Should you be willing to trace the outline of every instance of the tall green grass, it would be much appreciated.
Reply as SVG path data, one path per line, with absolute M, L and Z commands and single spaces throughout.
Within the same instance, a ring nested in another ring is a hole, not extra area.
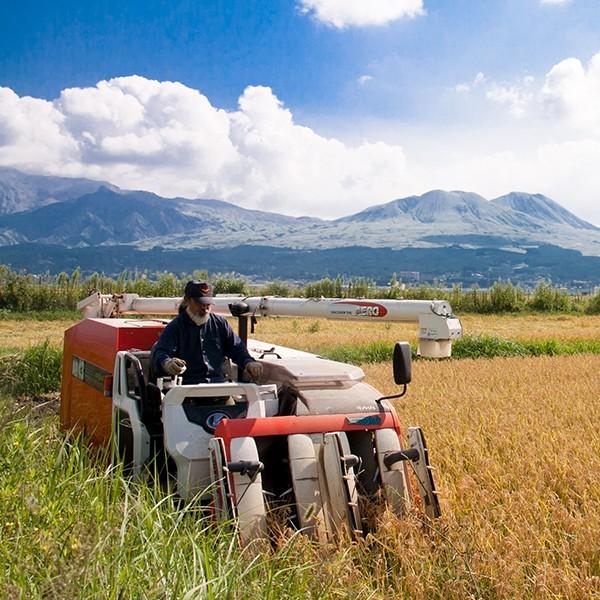
M 520 356 L 528 356 L 590 354 L 600 354 L 600 340 L 589 339 L 573 340 L 560 340 L 553 338 L 538 340 L 512 340 L 496 336 L 466 336 L 453 345 L 453 357 L 458 358 L 486 358 Z
M 135 482 L 124 477 L 121 467 L 109 467 L 105 454 L 92 450 L 79 439 L 69 440 L 56 430 L 56 417 L 39 418 L 34 411 L 15 416 L 10 401 L 0 402 L 0 598 L 163 599 L 292 599 L 414 597 L 411 591 L 422 587 L 421 597 L 442 598 L 444 586 L 465 575 L 465 560 L 451 560 L 452 550 L 445 545 L 443 535 L 425 531 L 424 549 L 433 544 L 436 549 L 427 561 L 418 561 L 410 540 L 423 538 L 422 523 L 414 517 L 382 529 L 381 535 L 338 545 L 320 545 L 297 533 L 288 532 L 271 540 L 242 549 L 230 524 L 217 525 L 205 515 L 197 501 L 183 504 L 153 481 Z M 466 580 L 459 585 L 468 593 L 476 593 L 479 583 Z M 400 549 L 404 541 L 409 544 L 404 555 Z M 429 579 L 419 584 L 420 574 Z
M 325 590 L 320 581 L 312 581 L 308 570 L 313 564 L 310 557 L 300 563 L 295 555 L 303 549 L 293 539 L 283 544 L 277 554 L 255 552 L 253 548 L 242 551 L 230 527 L 215 525 L 204 516 L 197 501 L 184 505 L 157 485 L 127 481 L 119 467 L 110 468 L 104 455 L 93 451 L 80 440 L 69 441 L 56 431 L 54 423 L 36 420 L 33 414 L 11 420 L 9 408 L 5 403 L 1 410 L 0 453 L 0 597 L 5 598 L 244 598 L 311 597 L 311 587 L 316 597 Z
M 59 390 L 60 382 L 62 358 L 62 349 L 51 345 L 47 340 L 41 344 L 33 345 L 21 352 L 5 354 L 0 357 L 0 390 L 18 396 L 24 395 L 33 396 L 50 393 Z

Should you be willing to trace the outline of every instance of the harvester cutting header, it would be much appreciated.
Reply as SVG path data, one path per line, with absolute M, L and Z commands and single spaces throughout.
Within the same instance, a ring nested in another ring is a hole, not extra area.
M 406 439 L 390 399 L 404 395 L 411 378 L 411 351 L 408 342 L 396 342 L 392 363 L 395 383 L 404 387 L 401 393 L 386 397 L 364 381 L 364 372 L 359 367 L 329 360 L 306 352 L 247 339 L 248 320 L 261 316 L 301 316 L 377 321 L 406 321 L 419 323 L 419 351 L 423 356 L 449 357 L 452 341 L 461 337 L 461 325 L 446 301 L 428 301 L 218 296 L 209 298 L 214 313 L 238 317 L 240 338 L 247 344 L 242 362 L 224 365 L 227 376 L 216 383 L 183 384 L 184 360 L 176 364 L 174 373 L 156 372 L 153 350 L 169 322 L 152 319 L 127 319 L 126 315 L 181 315 L 181 298 L 142 298 L 135 294 L 107 295 L 95 293 L 78 304 L 85 318 L 65 332 L 60 424 L 67 430 L 83 431 L 94 443 L 108 444 L 112 438 L 115 457 L 122 460 L 134 476 L 140 477 L 161 467 L 174 480 L 176 493 L 186 501 L 197 496 L 208 505 L 215 519 L 232 519 L 237 523 L 242 544 L 267 535 L 276 515 L 285 514 L 285 523 L 322 541 L 342 534 L 359 535 L 373 528 L 371 505 L 388 506 L 400 516 L 416 504 L 430 517 L 440 516 L 440 509 L 422 429 L 411 426 Z M 194 322 L 201 342 L 206 320 Z M 248 379 L 248 371 L 258 373 L 257 382 Z M 259 369 L 239 368 L 251 363 Z

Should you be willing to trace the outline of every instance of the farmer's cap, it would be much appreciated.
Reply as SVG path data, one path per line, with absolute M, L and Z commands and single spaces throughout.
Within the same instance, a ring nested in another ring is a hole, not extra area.
M 197 302 L 201 304 L 213 304 L 214 302 L 212 295 L 213 291 L 212 286 L 206 282 L 202 282 L 193 280 L 192 281 L 188 281 L 185 287 L 184 294 L 187 297 L 192 298 Z

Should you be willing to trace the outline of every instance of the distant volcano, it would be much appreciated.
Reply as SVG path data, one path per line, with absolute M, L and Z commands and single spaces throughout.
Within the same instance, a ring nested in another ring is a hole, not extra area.
M 514 192 L 490 201 L 474 193 L 436 190 L 374 206 L 352 215 L 333 220 L 291 217 L 275 213 L 245 209 L 230 203 L 216 200 L 167 199 L 147 192 L 122 190 L 109 184 L 87 180 L 28 175 L 12 169 L 1 168 L 0 177 L 0 246 L 28 243 L 39 243 L 75 247 L 128 244 L 143 249 L 155 247 L 172 248 L 225 248 L 244 244 L 301 249 L 321 249 L 357 246 L 380 248 L 430 248 L 450 246 L 510 248 L 515 249 L 548 244 L 578 250 L 586 255 L 600 256 L 600 229 L 584 221 L 543 195 Z

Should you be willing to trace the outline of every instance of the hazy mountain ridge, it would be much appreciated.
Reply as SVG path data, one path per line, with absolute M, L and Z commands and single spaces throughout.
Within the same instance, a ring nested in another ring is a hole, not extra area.
M 494 199 L 490 201 L 495 205 L 551 223 L 560 223 L 577 228 L 599 231 L 599 228 L 579 218 L 569 211 L 553 200 L 541 194 L 529 194 L 521 192 L 513 192 L 508 194 Z
M 371 207 L 360 212 L 337 220 L 337 222 L 359 222 L 389 220 L 402 220 L 409 219 L 423 224 L 438 223 L 449 219 L 453 221 L 458 218 L 479 220 L 494 212 L 485 198 L 476 194 L 467 192 L 447 192 L 440 190 L 433 190 L 420 196 L 415 196 L 394 200 L 388 203 Z
M 373 206 L 355 214 L 329 221 L 307 217 L 292 217 L 269 212 L 246 209 L 221 200 L 166 199 L 148 192 L 122 190 L 99 182 L 27 175 L 11 169 L 0 169 L 0 224 L 0 246 L 28 243 L 60 245 L 74 247 L 129 244 L 143 250 L 158 247 L 178 249 L 235 247 L 245 244 L 296 249 L 326 249 L 359 246 L 377 248 L 437 248 L 452 245 L 468 248 L 491 247 L 519 251 L 523 248 L 550 243 L 600 257 L 600 228 L 584 221 L 543 195 L 514 192 L 489 201 L 472 192 L 434 190 L 419 196 L 412 196 Z
M 181 198 L 167 199 L 148 192 L 136 191 L 125 191 L 101 185 L 97 190 L 79 197 L 49 204 L 30 210 L 0 216 L 0 245 L 23 243 L 57 244 L 69 247 L 124 244 L 144 244 L 172 246 L 181 237 L 187 239 L 191 237 L 196 247 L 232 245 L 236 235 L 247 241 L 269 241 L 276 233 L 283 234 L 289 229 L 321 223 L 319 219 L 299 218 L 258 211 L 248 210 L 226 202 L 217 200 L 193 200 Z
M 489 225 L 502 227 L 506 226 L 537 230 L 549 225 L 566 225 L 573 228 L 600 231 L 597 227 L 577 217 L 552 200 L 540 194 L 530 194 L 519 192 L 514 192 L 488 201 L 480 195 L 471 192 L 434 190 L 419 196 L 413 196 L 392 201 L 388 203 L 371 207 L 360 212 L 337 220 L 339 222 L 402 221 L 406 223 L 412 222 L 416 225 L 436 223 L 442 227 L 470 224 L 482 229 Z
M 0 166 L 0 215 L 10 214 L 35 209 L 54 203 L 80 197 L 96 190 L 103 186 L 117 190 L 118 188 L 106 182 L 85 179 L 27 174 L 12 168 Z
M 198 225 L 197 221 L 178 212 L 173 212 L 163 199 L 145 192 L 139 192 L 134 195 L 115 191 L 101 186 L 97 191 L 80 197 L 48 205 L 31 211 L 0 217 L 0 231 L 7 231 L 21 236 L 20 241 L 62 245 L 70 247 L 85 245 L 109 245 L 132 242 L 144 237 L 159 235 L 163 230 L 170 230 L 177 233 Z

